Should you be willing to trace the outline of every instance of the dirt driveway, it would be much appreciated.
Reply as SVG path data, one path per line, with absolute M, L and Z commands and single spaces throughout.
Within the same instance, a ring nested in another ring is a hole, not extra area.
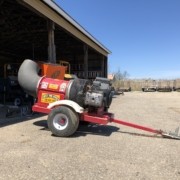
M 60 138 L 52 136 L 46 125 L 46 116 L 29 120 L 9 125 L 7 124 L 1 124 L 0 133 L 0 179 L 4 180 L 9 179 L 18 180 L 22 179 L 26 180 L 30 179 L 71 180 L 94 180 L 105 179 L 109 180 L 144 179 L 142 180 L 155 179 L 172 180 L 180 179 L 180 141 L 160 138 L 149 133 L 119 125 L 113 124 L 109 124 L 109 126 L 81 125 L 77 133 L 72 138 Z M 176 92 L 168 93 L 160 93 L 156 92 L 152 93 L 135 92 L 131 92 L 124 95 L 114 97 L 110 111 L 115 113 L 115 117 L 140 124 L 165 130 L 173 130 L 180 125 L 180 93 Z

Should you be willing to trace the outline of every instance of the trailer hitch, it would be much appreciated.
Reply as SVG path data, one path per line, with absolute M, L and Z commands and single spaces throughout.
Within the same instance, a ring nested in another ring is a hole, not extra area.
M 162 133 L 162 137 L 167 138 L 175 139 L 180 140 L 180 135 L 179 128 L 180 130 L 179 126 L 178 128 L 176 128 L 174 132 L 171 132 L 171 131 L 168 133 L 164 132 Z

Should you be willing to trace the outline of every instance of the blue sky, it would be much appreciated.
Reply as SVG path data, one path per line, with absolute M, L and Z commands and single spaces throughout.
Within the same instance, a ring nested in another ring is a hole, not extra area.
M 110 50 L 113 53 L 109 55 L 109 73 L 117 72 L 120 68 L 121 72 L 126 70 L 130 75 L 130 78 L 180 78 L 180 0 L 56 0 L 55 2 L 91 34 Z

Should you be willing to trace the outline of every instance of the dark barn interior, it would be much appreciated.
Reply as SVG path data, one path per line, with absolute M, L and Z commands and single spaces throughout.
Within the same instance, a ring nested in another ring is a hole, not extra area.
M 94 79 L 96 76 L 107 77 L 107 55 L 111 52 L 105 52 L 108 54 L 104 54 L 90 46 L 74 35 L 62 26 L 52 21 L 42 13 L 33 8 L 24 0 L 0 0 L 0 70 L 0 104 L 6 105 L 8 104 L 18 106 L 25 102 L 25 94 L 23 94 L 23 90 L 18 86 L 17 77 L 18 68 L 24 59 L 31 59 L 35 61 L 41 61 L 51 63 L 60 63 L 60 61 L 67 61 L 70 65 L 70 73 L 75 74 L 80 78 L 85 78 Z M 61 18 L 65 18 L 53 10 L 53 12 Z M 54 9 L 46 4 L 47 8 Z M 51 55 L 52 51 L 53 51 L 54 60 Z M 45 3 L 44 1 L 37 1 L 43 3 Z M 27 98 L 27 101 L 33 102 Z M 53 5 L 57 5 L 52 1 Z

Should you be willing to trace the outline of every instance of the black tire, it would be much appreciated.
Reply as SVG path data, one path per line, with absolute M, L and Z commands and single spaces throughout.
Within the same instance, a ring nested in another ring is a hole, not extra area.
M 18 97 L 14 98 L 14 104 L 15 106 L 19 106 L 23 104 L 23 99 L 21 97 Z
M 77 113 L 70 108 L 65 106 L 60 106 L 55 108 L 49 113 L 47 121 L 48 125 L 48 128 L 51 130 L 52 134 L 61 137 L 66 137 L 70 136 L 75 133 L 79 125 L 79 119 Z

